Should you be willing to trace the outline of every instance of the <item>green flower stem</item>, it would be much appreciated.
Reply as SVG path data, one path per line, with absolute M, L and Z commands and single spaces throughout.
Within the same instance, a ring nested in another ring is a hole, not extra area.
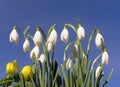
M 22 33 L 23 33 L 25 40 L 27 37 L 26 32 L 27 34 L 27 32 L 30 28 L 30 26 L 27 26 Z
M 71 24 L 65 24 L 65 26 L 69 26 L 70 28 L 74 30 L 75 33 L 77 33 L 77 31 L 75 27 Z
M 65 87 L 69 87 L 68 82 L 68 80 L 66 76 L 65 71 L 63 65 L 61 65 L 62 73 L 63 77 L 65 81 Z
M 98 55 L 93 61 L 91 67 L 91 72 L 93 70 L 94 66 L 94 65 L 102 55 L 102 53 Z
M 92 40 L 94 35 L 97 30 L 95 29 L 94 29 L 90 36 L 88 44 L 87 50 L 86 54 L 87 53 L 88 56 L 89 54 L 90 48 Z M 87 58 L 88 58 L 88 57 L 87 56 Z
M 64 69 L 66 69 L 66 54 L 67 50 L 75 43 L 74 41 L 70 43 L 65 47 L 64 54 Z

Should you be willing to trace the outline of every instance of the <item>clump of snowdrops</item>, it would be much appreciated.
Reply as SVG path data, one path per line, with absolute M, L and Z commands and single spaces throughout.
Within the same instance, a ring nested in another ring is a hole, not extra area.
M 61 32 L 60 38 L 64 45 L 65 43 L 66 45 L 65 50 L 60 52 L 64 52 L 63 58 L 60 58 L 61 60 L 63 59 L 63 64 L 59 65 L 57 61 L 54 57 L 54 50 L 58 37 L 57 29 L 55 24 L 50 27 L 46 36 L 43 30 L 40 26 L 36 27 L 36 32 L 32 35 L 27 33 L 27 32 L 30 28 L 30 26 L 26 27 L 22 32 L 22 33 L 24 37 L 23 48 L 23 52 L 28 54 L 29 52 L 32 63 L 33 64 L 24 66 L 22 70 L 19 69 L 19 65 L 17 61 L 18 60 L 15 60 L 6 64 L 6 76 L 1 80 L 0 81 L 0 86 L 5 87 L 56 87 L 98 87 L 102 86 L 105 87 L 107 84 L 113 72 L 113 68 L 108 75 L 108 79 L 107 77 L 105 81 L 103 81 L 104 75 L 104 70 L 103 72 L 104 65 L 108 65 L 109 61 L 109 55 L 107 50 L 105 47 L 105 43 L 104 38 L 98 29 L 95 28 L 91 34 L 88 41 L 88 45 L 87 45 L 86 49 L 83 49 L 82 44 L 81 42 L 85 40 L 86 32 L 83 26 L 78 21 L 78 26 L 76 27 L 71 24 L 65 24 L 62 31 Z M 13 43 L 18 44 L 20 39 L 18 32 L 20 28 L 16 26 L 14 26 L 10 34 L 9 39 L 11 43 Z M 92 37 L 96 37 L 94 41 L 96 46 L 101 52 L 100 54 L 96 56 L 93 61 L 92 60 L 91 62 L 89 57 L 90 53 L 91 43 L 92 42 L 94 38 Z M 70 42 L 69 39 L 69 29 L 71 29 L 75 32 L 76 38 Z M 29 42 L 31 38 L 33 42 Z M 35 44 L 33 48 L 31 44 Z M 102 60 L 101 62 L 97 60 Z M 97 67 L 94 66 L 96 65 Z

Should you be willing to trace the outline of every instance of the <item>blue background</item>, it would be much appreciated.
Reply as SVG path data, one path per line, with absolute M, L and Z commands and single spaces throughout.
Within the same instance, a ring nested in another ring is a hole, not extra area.
M 119 62 L 120 52 L 119 50 L 120 46 L 120 38 L 119 40 L 120 34 L 120 1 L 118 0 L 0 0 L 0 52 L 0 79 L 4 76 L 6 75 L 5 70 L 5 66 L 7 62 L 12 61 L 17 58 L 21 69 L 24 65 L 29 64 L 31 64 L 31 61 L 29 57 L 29 53 L 24 53 L 22 47 L 22 46 L 24 39 L 21 33 L 18 31 L 20 35 L 20 43 L 16 46 L 15 44 L 11 44 L 9 41 L 9 35 L 14 25 L 18 25 L 19 26 L 23 29 L 29 25 L 31 28 L 28 33 L 32 34 L 33 35 L 35 31 L 36 26 L 39 25 L 42 27 L 46 34 L 49 28 L 52 24 L 56 24 L 58 26 L 56 26 L 58 34 L 58 41 L 56 45 L 55 53 L 56 59 L 60 62 L 58 63 L 62 63 L 63 59 L 63 52 L 64 48 L 66 45 L 61 42 L 60 39 L 60 33 L 62 30 L 65 23 L 70 23 L 76 26 L 77 26 L 78 21 L 80 18 L 81 23 L 85 29 L 86 31 L 86 40 L 82 41 L 84 48 L 85 48 L 87 44 L 88 38 L 95 26 L 96 27 L 97 27 L 101 32 L 104 37 L 105 41 L 105 45 L 108 50 L 110 58 L 109 65 L 105 66 L 104 65 L 105 76 L 107 76 L 109 71 L 113 68 L 114 68 L 114 72 L 107 87 L 119 87 L 120 77 L 120 66 Z M 94 40 L 92 43 L 92 49 L 91 56 L 90 60 L 93 60 L 96 55 L 101 52 L 95 47 Z M 74 40 L 75 36 L 72 30 L 70 30 L 70 40 Z

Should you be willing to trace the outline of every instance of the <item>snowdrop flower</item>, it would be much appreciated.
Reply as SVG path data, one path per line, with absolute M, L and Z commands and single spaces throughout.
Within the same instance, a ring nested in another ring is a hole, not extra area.
M 23 51 L 25 52 L 29 51 L 30 47 L 30 44 L 28 39 L 26 39 L 23 44 Z
M 53 29 L 50 34 L 48 40 L 48 42 L 52 42 L 53 45 L 55 45 L 57 41 L 57 33 L 55 29 Z
M 71 69 L 72 67 L 72 59 L 69 58 L 66 63 L 66 69 Z
M 109 58 L 108 52 L 105 50 L 102 55 L 102 64 L 108 64 Z
M 103 47 L 104 43 L 104 39 L 102 35 L 98 32 L 95 39 L 95 43 L 97 48 L 99 49 Z
M 16 27 L 14 27 L 10 34 L 9 38 L 10 42 L 15 42 L 13 43 L 18 44 L 19 40 L 19 36 L 15 28 Z
M 46 58 L 44 54 L 43 53 L 41 54 L 39 59 L 41 63 L 44 63 L 46 60 Z
M 32 50 L 30 53 L 30 57 L 31 59 L 35 58 L 38 59 L 40 55 L 40 50 L 38 45 L 36 45 Z
M 62 42 L 67 43 L 69 39 L 69 34 L 68 29 L 64 28 L 61 33 L 61 41 L 64 41 Z
M 101 66 L 99 65 L 96 70 L 95 75 L 96 79 L 99 77 L 100 73 L 102 70 Z
M 80 24 L 77 30 L 78 37 L 80 40 L 85 38 L 85 30 Z
M 53 50 L 53 44 L 50 42 L 48 42 L 47 45 L 47 51 L 50 52 Z
M 70 58 L 76 58 L 78 53 L 78 46 L 79 45 L 75 44 L 70 53 Z
M 42 43 L 42 36 L 40 30 L 36 30 L 36 31 L 34 35 L 33 40 L 35 45 L 41 43 Z

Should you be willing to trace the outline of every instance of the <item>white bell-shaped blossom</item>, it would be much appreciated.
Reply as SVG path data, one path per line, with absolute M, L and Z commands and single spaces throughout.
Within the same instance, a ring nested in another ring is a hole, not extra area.
M 67 62 L 66 63 L 66 69 L 71 69 L 72 67 L 72 59 L 68 58 Z
M 38 59 L 40 56 L 40 50 L 38 45 L 34 46 L 35 47 L 31 50 L 30 54 L 30 58 L 33 59 L 33 58 Z
M 80 40 L 85 38 L 85 30 L 80 24 L 77 30 L 78 37 Z
M 98 78 L 102 69 L 101 66 L 98 66 L 96 70 L 95 74 L 96 80 Z
M 109 56 L 107 51 L 105 50 L 102 55 L 102 64 L 108 64 L 109 60 Z
M 50 52 L 53 50 L 53 44 L 50 42 L 48 42 L 47 45 L 47 51 Z
M 39 59 L 42 64 L 46 61 L 46 58 L 44 54 L 43 53 L 41 54 Z
M 26 52 L 30 50 L 30 44 L 28 39 L 26 39 L 23 44 L 23 51 Z
M 10 42 L 12 42 L 16 44 L 18 44 L 19 40 L 19 35 L 16 30 L 17 29 L 13 29 L 10 34 L 9 38 Z
M 64 41 L 62 42 L 67 43 L 69 39 L 69 34 L 68 29 L 64 28 L 61 33 L 61 41 Z
M 33 40 L 35 45 L 41 43 L 42 43 L 42 36 L 40 31 L 38 30 L 37 29 L 34 35 Z
M 52 42 L 54 46 L 56 44 L 57 40 L 57 33 L 55 29 L 53 29 L 50 34 L 48 40 L 48 42 Z
M 102 46 L 104 45 L 104 40 L 103 36 L 99 33 L 97 33 L 95 40 L 96 47 L 99 49 L 103 47 Z
M 70 58 L 76 58 L 78 53 L 78 46 L 79 45 L 75 44 L 70 53 Z

